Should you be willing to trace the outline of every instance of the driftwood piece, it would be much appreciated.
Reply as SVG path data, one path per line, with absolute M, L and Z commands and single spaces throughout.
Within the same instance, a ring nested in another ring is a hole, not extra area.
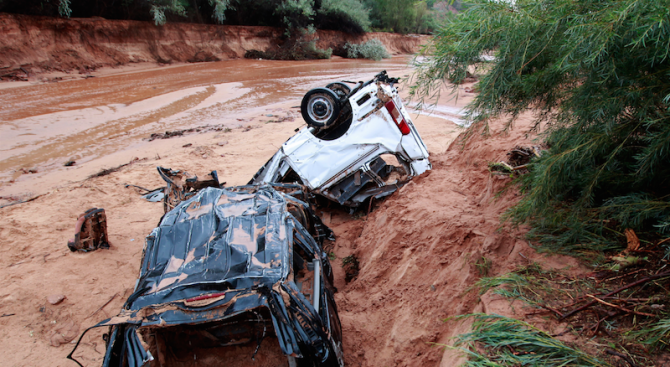
M 47 194 L 40 194 L 42 195 L 38 195 L 25 200 L 18 201 L 0 206 L 0 209 L 3 208 L 19 204 L 26 203 L 33 201 Z
M 553 312 L 558 316 L 562 318 L 563 316 L 563 314 L 558 310 L 554 308 L 544 305 L 540 305 L 540 307 L 541 307 L 552 312 Z
M 615 351 L 610 349 L 606 349 L 605 352 L 610 355 L 616 356 L 624 360 L 632 367 L 638 367 L 630 357 L 626 355 Z
M 668 241 L 670 241 L 670 237 L 667 238 L 662 240 L 656 244 L 657 246 Z
M 630 313 L 642 316 L 652 317 L 656 317 L 656 315 L 647 313 L 640 312 L 632 310 L 630 310 L 626 308 L 609 303 L 596 297 L 591 295 L 587 295 L 587 297 L 591 298 L 597 302 L 608 306 L 614 308 L 618 309 L 627 313 Z
M 609 297 L 627 289 L 634 287 L 638 285 L 644 284 L 652 280 L 670 276 L 670 272 L 666 272 L 658 274 L 651 275 L 629 284 L 615 290 L 603 296 L 602 298 Z M 599 302 L 597 300 L 592 300 L 586 304 L 564 314 L 559 319 L 561 320 L 573 315 Z

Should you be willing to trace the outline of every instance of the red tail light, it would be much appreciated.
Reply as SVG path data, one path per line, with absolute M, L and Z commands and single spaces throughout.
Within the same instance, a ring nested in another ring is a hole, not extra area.
M 223 296 L 227 293 L 224 292 L 220 292 L 222 293 L 213 293 L 211 294 L 203 295 L 188 299 L 184 300 L 187 302 L 191 302 L 203 300 Z
M 391 100 L 384 105 L 392 117 L 397 126 L 403 135 L 407 135 L 411 132 L 409 127 L 399 110 L 395 105 L 393 101 Z

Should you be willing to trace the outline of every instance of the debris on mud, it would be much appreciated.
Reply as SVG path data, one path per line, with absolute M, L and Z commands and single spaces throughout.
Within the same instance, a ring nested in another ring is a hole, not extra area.
M 102 177 L 118 171 L 122 168 L 133 164 L 138 162 L 145 161 L 148 159 L 146 158 L 139 159 L 138 157 L 133 158 L 130 162 L 111 168 L 102 170 L 97 173 L 91 175 L 86 179 L 90 179 L 98 177 Z
M 75 160 L 68 160 L 68 161 L 64 163 L 64 166 L 68 167 L 73 166 L 77 163 L 76 162 Z
M 274 117 L 274 119 L 267 120 L 266 123 L 281 123 L 287 121 L 291 122 L 295 120 L 295 115 L 291 110 L 287 111 L 285 116 L 281 116 L 277 114 L 267 114 L 264 116 L 269 117 Z
M 541 156 L 543 148 L 541 146 L 523 147 L 517 146 L 507 153 L 508 158 L 507 162 L 502 161 L 489 163 L 489 168 L 492 173 L 501 174 L 508 174 L 517 173 L 522 174 L 528 172 L 527 165 L 531 160 L 533 158 Z
M 107 232 L 107 226 L 106 215 L 104 209 L 92 208 L 79 216 L 75 226 L 75 238 L 67 242 L 68 248 L 73 252 L 77 251 L 86 252 L 93 251 L 99 248 L 109 248 L 109 244 Z
M 0 200 L 8 201 L 9 202 L 1 205 L 0 204 L 0 209 L 2 208 L 11 206 L 24 203 L 31 202 L 45 195 L 46 194 L 42 194 L 34 196 L 23 199 L 21 197 L 15 196 L 0 196 Z M 25 197 L 27 196 L 22 196 Z
M 166 213 L 173 209 L 181 202 L 193 196 L 198 191 L 206 187 L 211 187 L 218 188 L 226 183 L 219 183 L 217 172 L 213 171 L 207 175 L 204 179 L 199 180 L 197 176 L 191 176 L 188 172 L 180 170 L 173 170 L 169 168 L 157 167 L 158 172 L 161 177 L 167 184 L 164 190 L 164 195 L 163 199 L 164 207 L 164 212 Z
M 22 167 L 19 171 L 24 174 L 34 174 L 38 172 L 37 169 L 33 168 L 29 169 L 23 168 Z
M 165 196 L 164 189 L 165 191 L 165 187 L 163 187 L 147 192 L 146 194 L 142 195 L 142 198 L 150 202 L 158 202 L 163 200 Z
M 507 153 L 509 165 L 513 167 L 518 169 L 518 167 L 524 166 L 530 162 L 533 157 L 541 157 L 543 148 L 537 145 L 530 147 L 522 147 L 518 146 L 513 149 Z
M 152 133 L 146 140 L 150 142 L 157 139 L 168 139 L 176 137 L 180 137 L 185 135 L 194 133 L 217 132 L 223 131 L 224 132 L 230 131 L 228 127 L 222 124 L 217 125 L 209 125 L 201 126 L 193 128 L 170 131 L 166 131 L 165 133 Z
M 360 264 L 356 255 L 352 254 L 352 255 L 347 256 L 342 259 L 342 266 L 345 272 L 345 282 L 348 283 L 350 282 L 358 276 L 360 268 Z
M 534 263 L 498 277 L 480 279 L 477 284 L 483 293 L 491 287 L 499 287 L 493 291 L 510 299 L 519 299 L 527 303 L 525 317 L 536 315 L 553 315 L 557 321 L 567 323 L 565 330 L 587 338 L 596 338 L 597 343 L 590 346 L 580 346 L 587 352 L 614 363 L 621 356 L 593 346 L 602 345 L 616 345 L 618 349 L 635 361 L 634 365 L 647 365 L 652 361 L 648 358 L 651 350 L 658 346 L 640 343 L 638 336 L 644 335 L 648 337 L 657 321 L 666 317 L 665 305 L 670 301 L 666 291 L 670 284 L 670 271 L 651 270 L 665 263 L 661 260 L 659 264 L 640 263 L 623 271 L 611 271 L 618 268 L 610 264 L 598 272 L 572 276 L 563 271 L 542 269 L 538 264 Z
M 29 71 L 22 67 L 16 68 L 11 70 L 7 67 L 2 67 L 4 68 L 0 68 L 0 81 L 28 81 Z

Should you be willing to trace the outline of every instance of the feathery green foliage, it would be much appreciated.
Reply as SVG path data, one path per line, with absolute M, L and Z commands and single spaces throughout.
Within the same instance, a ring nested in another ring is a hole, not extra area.
M 374 28 L 390 31 L 407 32 L 429 32 L 437 27 L 440 19 L 452 14 L 448 4 L 453 3 L 456 8 L 462 6 L 459 0 L 440 1 L 394 0 L 120 0 L 75 1 L 71 0 L 0 0 L 0 12 L 50 16 L 77 17 L 102 17 L 108 19 L 118 19 L 152 21 L 159 25 L 172 21 L 200 23 L 210 23 L 238 25 L 253 25 L 300 29 L 313 25 L 319 29 L 337 30 L 352 34 L 359 34 L 369 31 L 372 25 L 371 11 L 375 13 Z
M 585 367 L 608 366 L 608 364 L 578 349 L 570 347 L 546 333 L 525 322 L 497 315 L 473 314 L 459 317 L 459 318 L 474 317 L 472 332 L 457 336 L 454 345 L 464 351 L 469 358 L 464 366 L 474 367 L 487 366 L 581 366 Z
M 495 288 L 493 292 L 511 300 L 519 300 L 534 307 L 565 303 L 565 299 L 572 299 L 586 293 L 593 293 L 599 291 L 593 283 L 587 280 L 571 279 L 562 276 L 560 272 L 542 269 L 538 263 L 532 263 L 505 274 L 494 277 L 484 277 L 478 280 L 472 288 L 479 288 L 479 293 L 484 294 L 490 289 Z
M 537 279 L 541 277 L 549 274 L 540 267 L 536 262 L 528 266 L 520 268 L 512 272 L 496 277 L 485 277 L 478 280 L 474 286 L 480 289 L 480 295 L 491 289 L 501 286 L 508 286 L 508 289 L 502 288 L 497 289 L 497 293 L 510 298 L 522 298 L 528 303 L 535 303 L 523 295 L 532 291 L 533 288 L 541 288 L 542 284 Z
M 665 318 L 650 327 L 634 332 L 631 336 L 636 339 L 640 339 L 645 344 L 649 345 L 655 350 L 667 348 L 670 342 L 670 318 Z
M 59 0 L 58 11 L 59 15 L 69 18 L 72 12 L 71 8 L 70 7 L 70 0 Z
M 166 17 L 165 13 L 168 12 L 183 17 L 187 15 L 186 3 L 184 1 L 176 0 L 150 0 L 151 5 L 150 12 L 156 25 L 164 25 L 166 22 Z M 216 21 L 216 22 L 222 24 L 225 20 L 225 12 L 230 6 L 230 0 L 208 0 L 208 4 L 213 7 L 212 16 Z
M 347 42 L 344 47 L 347 52 L 347 58 L 361 58 L 370 59 L 378 61 L 384 58 L 389 58 L 391 57 L 382 42 L 377 39 L 372 39 L 368 41 L 360 44 L 352 44 Z
M 311 24 L 313 18 L 316 13 L 314 10 L 314 0 L 285 0 L 277 5 L 275 12 L 281 19 L 286 29 L 291 29 L 304 28 Z
M 409 33 L 430 32 L 435 25 L 434 20 L 431 16 L 427 1 L 405 0 L 364 0 L 365 4 L 370 8 L 370 17 L 374 28 L 386 31 L 391 31 L 404 34 Z M 431 8 L 435 3 L 435 1 L 431 1 Z
M 230 8 L 230 0 L 208 0 L 209 4 L 214 7 L 213 11 L 212 16 L 219 24 L 223 24 L 225 20 L 225 11 Z
M 186 11 L 183 5 L 177 0 L 152 0 L 150 12 L 156 25 L 164 25 L 166 22 L 166 17 L 165 13 L 168 12 L 181 16 L 186 16 Z
M 670 128 L 670 0 L 520 0 L 513 2 L 486 0 L 473 0 L 467 10 L 450 19 L 436 35 L 428 60 L 421 64 L 415 80 L 414 95 L 426 97 L 435 96 L 442 80 L 463 81 L 469 67 L 484 67 L 488 70 L 479 83 L 481 92 L 469 106 L 469 117 L 474 123 L 473 129 L 485 127 L 488 119 L 505 115 L 515 118 L 530 108 L 536 109 L 538 121 L 544 123 L 549 151 L 529 166 L 531 173 L 522 177 L 522 187 L 526 195 L 509 215 L 516 223 L 529 222 L 533 228 L 531 233 L 545 243 L 552 242 L 556 251 L 569 252 L 613 249 L 623 243 L 610 235 L 628 228 L 642 231 L 670 233 Z

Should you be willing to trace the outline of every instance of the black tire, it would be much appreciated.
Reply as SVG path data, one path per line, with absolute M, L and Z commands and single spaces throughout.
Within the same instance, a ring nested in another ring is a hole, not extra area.
M 332 126 L 339 116 L 340 110 L 339 96 L 332 90 L 325 88 L 315 88 L 306 93 L 302 100 L 301 107 L 301 114 L 308 125 L 320 129 L 326 129 Z
M 344 101 L 349 94 L 350 94 L 351 90 L 347 85 L 339 82 L 335 82 L 327 85 L 326 88 L 327 88 L 335 92 L 338 96 L 340 100 L 340 101 Z

